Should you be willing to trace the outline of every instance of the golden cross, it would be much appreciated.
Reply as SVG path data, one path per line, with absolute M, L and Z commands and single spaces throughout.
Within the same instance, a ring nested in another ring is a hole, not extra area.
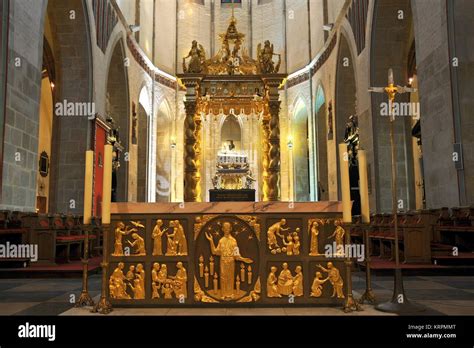
M 394 104 L 395 98 L 397 94 L 401 94 L 409 92 L 416 92 L 417 89 L 404 86 L 405 87 L 399 86 L 394 84 L 393 72 L 392 68 L 389 68 L 388 73 L 388 86 L 384 87 L 369 87 L 368 91 L 376 93 L 386 93 L 388 97 L 389 101 L 390 121 L 394 121 L 395 116 L 392 111 Z

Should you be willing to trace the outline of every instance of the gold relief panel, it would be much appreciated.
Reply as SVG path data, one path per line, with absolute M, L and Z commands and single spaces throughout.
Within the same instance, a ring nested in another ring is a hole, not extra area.
M 145 278 L 146 274 L 143 263 L 126 263 L 120 262 L 111 266 L 112 272 L 109 278 L 108 288 L 109 290 L 109 295 L 111 299 L 120 300 L 145 300 Z
M 301 254 L 302 246 L 302 233 L 301 231 L 302 227 L 300 219 L 288 219 L 283 218 L 279 219 L 267 219 L 267 226 L 266 236 L 267 252 L 268 252 L 274 255 L 281 254 L 285 254 L 288 256 L 298 256 Z
M 185 228 L 187 225 L 185 220 L 173 219 L 157 219 L 152 221 L 152 230 L 151 237 L 153 245 L 152 254 L 154 256 L 188 256 L 188 246 Z
M 302 264 L 299 262 L 270 262 L 267 266 L 266 291 L 266 297 L 271 298 L 296 297 L 300 297 L 304 295 L 304 280 Z
M 202 302 L 225 301 L 249 302 L 258 300 L 260 291 L 260 283 L 258 279 L 259 255 L 258 237 L 255 231 L 259 226 L 257 219 L 247 216 L 220 216 L 209 218 L 205 216 L 199 220 L 200 228 L 196 237 L 195 246 L 195 271 L 196 277 L 194 287 L 195 299 Z
M 146 256 L 145 237 L 145 225 L 140 221 L 136 221 L 124 222 L 120 221 L 115 224 L 114 231 L 114 244 L 111 256 Z
M 151 274 L 151 296 L 152 300 L 157 300 L 172 301 L 180 303 L 185 303 L 188 296 L 188 276 L 187 263 L 179 262 L 174 263 L 166 262 L 164 263 L 154 262 L 152 266 Z

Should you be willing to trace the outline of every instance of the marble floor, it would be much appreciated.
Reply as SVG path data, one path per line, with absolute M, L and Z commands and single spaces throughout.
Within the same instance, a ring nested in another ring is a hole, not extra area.
M 81 279 L 0 279 L 0 315 L 93 315 L 88 308 L 74 308 L 72 303 L 79 296 L 81 289 Z M 409 299 L 426 307 L 426 315 L 474 315 L 474 277 L 456 276 L 406 276 L 404 283 L 406 294 Z M 151 309 L 115 308 L 111 315 L 346 315 L 337 307 L 319 307 L 305 308 L 294 308 L 209 308 L 203 309 L 181 308 L 157 308 Z M 375 276 L 373 280 L 373 288 L 379 301 L 385 301 L 391 299 L 393 283 L 392 277 L 382 276 Z M 355 273 L 353 281 L 354 293 L 355 298 L 359 298 L 365 287 L 364 273 Z M 90 293 L 95 300 L 99 298 L 100 290 L 100 275 L 90 276 L 89 287 Z M 364 311 L 351 313 L 347 315 L 388 315 L 376 310 L 371 305 L 363 305 Z

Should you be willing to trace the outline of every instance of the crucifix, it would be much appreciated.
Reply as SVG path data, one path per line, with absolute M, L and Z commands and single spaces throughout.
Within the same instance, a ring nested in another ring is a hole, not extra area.
M 386 93 L 388 97 L 389 103 L 390 133 L 391 155 L 391 166 L 392 176 L 391 180 L 392 200 L 392 211 L 394 224 L 395 264 L 394 292 L 391 301 L 377 305 L 376 309 L 386 312 L 405 314 L 423 311 L 424 309 L 409 302 L 404 292 L 402 274 L 400 266 L 399 257 L 398 219 L 397 214 L 398 210 L 397 191 L 396 153 L 396 144 L 394 140 L 394 129 L 395 115 L 393 111 L 395 98 L 397 94 L 401 94 L 409 92 L 416 92 L 416 89 L 404 86 L 399 86 L 394 84 L 393 70 L 390 68 L 388 71 L 388 86 L 384 87 L 370 87 L 367 91 L 375 93 Z

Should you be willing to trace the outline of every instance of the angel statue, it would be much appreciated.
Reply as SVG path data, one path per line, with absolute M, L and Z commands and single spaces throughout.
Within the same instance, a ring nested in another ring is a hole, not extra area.
M 265 74 L 277 73 L 280 67 L 281 61 L 281 55 L 274 53 L 274 45 L 270 43 L 267 39 L 264 43 L 263 49 L 261 43 L 257 45 L 257 55 L 260 73 Z M 278 62 L 275 67 L 275 64 L 273 61 L 273 56 L 278 56 L 279 58 Z
M 205 51 L 202 45 L 195 40 L 192 41 L 192 46 L 187 56 L 183 58 L 183 69 L 184 73 L 199 73 L 203 72 L 205 64 Z M 188 66 L 186 66 L 186 58 L 190 58 Z

